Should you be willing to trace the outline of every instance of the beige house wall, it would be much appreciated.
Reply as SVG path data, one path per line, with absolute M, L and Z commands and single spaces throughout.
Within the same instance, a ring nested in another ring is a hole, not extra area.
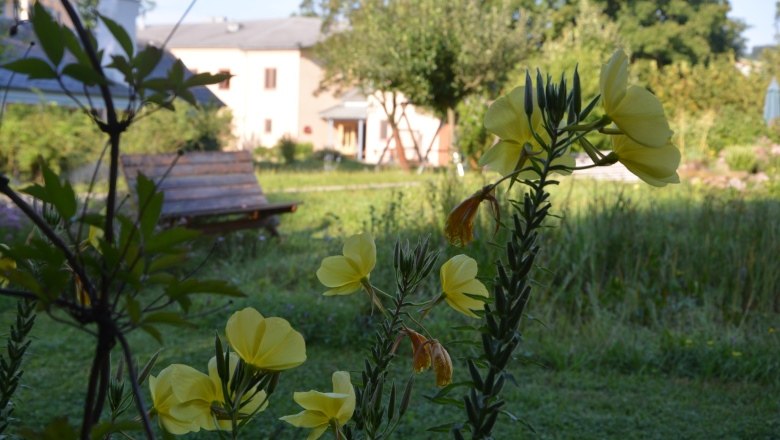
M 194 48 L 172 48 L 171 52 L 182 60 L 189 69 L 195 72 L 217 73 L 228 70 L 233 76 L 230 80 L 229 88 L 224 88 L 219 85 L 212 85 L 208 88 L 231 109 L 233 116 L 233 132 L 237 141 L 236 147 L 242 149 L 250 149 L 262 146 L 271 147 L 285 134 L 297 138 L 300 118 L 298 108 L 300 89 L 300 54 L 298 50 L 249 51 L 233 48 L 206 49 Z M 266 69 L 276 69 L 276 87 L 266 90 L 265 83 Z M 270 127 L 266 126 L 266 121 L 270 121 Z
M 311 142 L 317 150 L 326 147 L 329 141 L 328 136 L 328 123 L 319 115 L 322 111 L 338 104 L 341 101 L 330 92 L 324 92 L 318 93 L 319 85 L 324 75 L 323 70 L 312 55 L 310 50 L 301 51 L 300 65 L 300 87 L 299 98 L 300 120 L 298 139 L 302 142 Z

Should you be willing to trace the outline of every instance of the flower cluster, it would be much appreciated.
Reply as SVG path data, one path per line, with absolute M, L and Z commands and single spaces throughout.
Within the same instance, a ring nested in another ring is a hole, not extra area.
M 488 109 L 484 123 L 487 130 L 497 136 L 498 140 L 480 159 L 480 164 L 505 176 L 510 176 L 514 179 L 533 179 L 539 174 L 530 163 L 533 159 L 546 160 L 549 148 L 545 145 L 550 142 L 550 130 L 557 129 L 558 141 L 576 139 L 594 160 L 596 166 L 607 166 L 619 161 L 630 171 L 648 184 L 655 186 L 664 186 L 670 183 L 679 183 L 679 178 L 676 171 L 680 162 L 680 152 L 671 142 L 672 134 L 660 101 L 645 88 L 628 84 L 628 58 L 622 50 L 617 50 L 606 64 L 602 66 L 600 77 L 600 93 L 604 115 L 592 124 L 575 123 L 558 127 L 546 127 L 540 102 L 544 102 L 530 86 L 523 85 L 514 89 L 504 96 L 497 99 Z M 584 139 L 584 135 L 594 129 L 611 137 L 612 152 L 605 156 L 596 150 Z M 556 172 L 565 174 L 575 169 L 574 159 L 568 153 L 553 159 L 549 166 Z
M 233 314 L 228 321 L 225 329 L 228 341 L 235 352 L 227 354 L 224 371 L 220 371 L 220 360 L 214 356 L 208 363 L 208 375 L 186 365 L 174 364 L 166 367 L 156 376 L 150 376 L 149 384 L 155 413 L 159 418 L 160 425 L 169 433 L 178 435 L 205 430 L 232 431 L 238 422 L 244 423 L 267 407 L 269 393 L 261 386 L 269 381 L 262 379 L 279 372 L 299 366 L 306 360 L 305 342 L 301 334 L 294 330 L 287 321 L 281 318 L 265 318 L 254 308 L 246 308 Z

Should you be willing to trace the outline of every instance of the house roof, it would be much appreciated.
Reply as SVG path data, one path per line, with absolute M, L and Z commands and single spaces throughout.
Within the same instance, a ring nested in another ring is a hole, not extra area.
M 0 87 L 8 89 L 7 102 L 13 103 L 36 104 L 43 102 L 55 102 L 60 105 L 75 106 L 72 98 L 63 91 L 63 87 L 85 104 L 87 99 L 82 84 L 69 76 L 62 75 L 62 87 L 56 80 L 40 79 L 29 79 L 26 75 L 14 74 L 10 71 L 0 67 Z M 39 43 L 30 47 L 30 43 L 34 38 L 28 25 L 20 28 L 18 34 L 13 37 L 0 37 L 0 44 L 4 49 L 0 58 L 0 64 L 25 57 L 47 59 Z M 201 86 L 190 89 L 197 101 L 202 104 L 215 104 L 221 107 L 225 105 L 206 87 Z M 164 50 L 161 60 L 149 76 L 153 78 L 166 76 L 167 72 L 175 61 L 175 56 Z M 127 105 L 128 87 L 124 84 L 111 83 L 109 87 L 118 107 L 123 107 Z M 93 103 L 99 107 L 102 102 L 99 87 L 88 87 L 87 91 Z M 63 65 L 75 61 L 70 54 L 66 54 Z M 5 20 L 0 20 L 0 31 L 10 24 Z M 186 71 L 185 76 L 189 76 L 193 74 Z M 2 35 L 9 35 L 6 31 Z
M 329 108 L 319 113 L 319 114 L 322 119 L 345 120 L 363 120 L 367 118 L 367 106 L 363 105 L 349 105 L 349 103 L 342 102 L 341 104 Z
M 310 48 L 322 39 L 321 22 L 320 18 L 294 16 L 286 18 L 245 21 L 217 21 L 205 23 L 181 24 L 166 46 L 173 48 L 236 48 L 250 50 L 277 50 Z M 171 23 L 163 25 L 148 25 L 137 30 L 138 41 L 145 41 L 151 44 L 160 45 L 167 39 L 174 27 Z

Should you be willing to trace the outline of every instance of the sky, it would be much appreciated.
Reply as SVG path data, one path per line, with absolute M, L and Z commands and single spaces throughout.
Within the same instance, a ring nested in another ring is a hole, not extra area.
M 184 22 L 201 22 L 208 21 L 215 17 L 225 17 L 236 20 L 246 20 L 268 18 L 280 18 L 289 16 L 297 10 L 301 0 L 197 0 Z M 731 0 L 732 10 L 729 16 L 741 19 L 750 26 L 743 34 L 747 39 L 748 52 L 753 46 L 774 44 L 774 6 L 775 0 Z M 148 24 L 171 23 L 176 22 L 192 0 L 156 0 L 157 7 L 147 15 L 146 20 Z

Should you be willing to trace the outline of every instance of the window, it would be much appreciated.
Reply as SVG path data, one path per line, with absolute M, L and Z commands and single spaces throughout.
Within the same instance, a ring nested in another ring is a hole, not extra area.
M 218 88 L 222 90 L 226 90 L 230 89 L 230 76 L 223 81 L 218 84 Z M 228 69 L 223 69 L 219 70 L 220 75 L 221 74 L 225 74 L 230 75 L 230 70 Z
M 380 139 L 384 140 L 387 139 L 388 131 L 388 121 L 384 120 L 380 122 Z
M 270 119 L 265 119 L 264 130 L 266 134 L 270 134 L 272 131 L 272 120 Z
M 272 90 L 276 89 L 276 68 L 265 68 L 265 90 Z

